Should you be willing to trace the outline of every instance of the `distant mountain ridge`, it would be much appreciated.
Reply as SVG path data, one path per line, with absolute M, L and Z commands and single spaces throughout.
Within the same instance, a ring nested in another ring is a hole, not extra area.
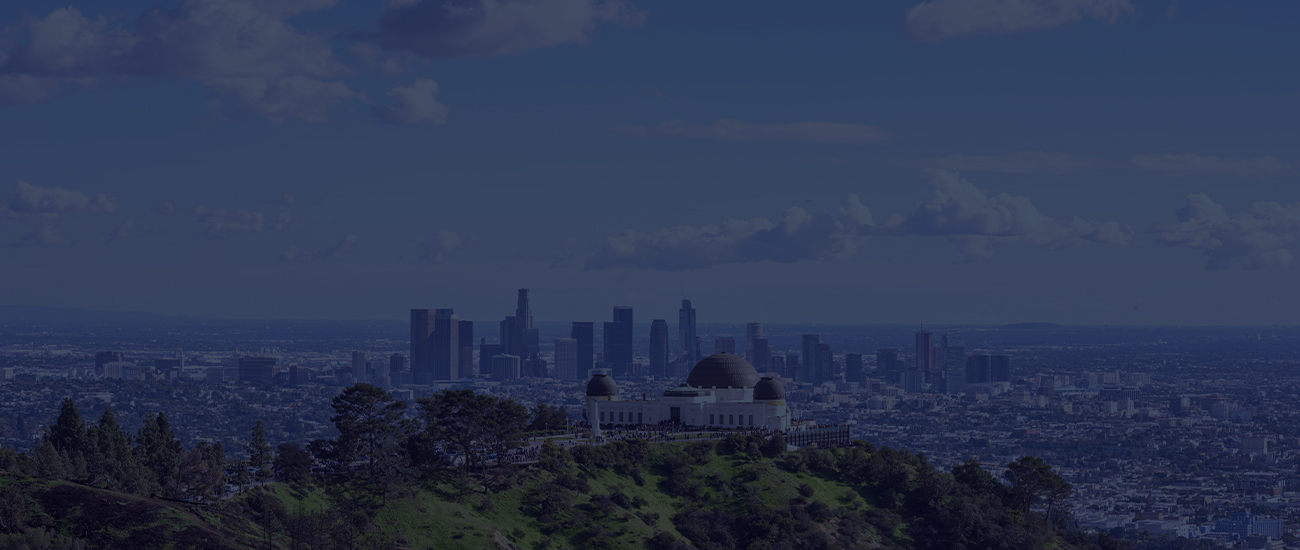
M 168 315 L 148 312 L 130 311 L 126 312 L 40 306 L 0 305 L 0 320 L 35 321 L 155 321 L 193 319 L 183 315 Z
M 1023 323 L 1016 323 L 1003 325 L 999 328 L 1008 329 L 1047 329 L 1062 328 L 1064 325 L 1054 323 L 1038 322 L 1027 322 Z

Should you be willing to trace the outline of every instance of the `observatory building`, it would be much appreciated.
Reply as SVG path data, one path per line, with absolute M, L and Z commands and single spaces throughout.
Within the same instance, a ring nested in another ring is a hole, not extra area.
M 697 363 L 690 372 L 685 383 L 665 391 L 662 396 L 653 399 L 625 400 L 619 398 L 617 386 L 613 378 L 605 374 L 595 374 L 586 387 L 586 417 L 593 425 L 614 426 L 652 425 L 667 421 L 689 426 L 717 428 L 764 428 L 775 431 L 790 429 L 790 413 L 785 401 L 786 393 L 782 384 L 774 378 L 760 376 L 754 367 L 742 357 L 727 353 L 718 353 L 707 357 Z

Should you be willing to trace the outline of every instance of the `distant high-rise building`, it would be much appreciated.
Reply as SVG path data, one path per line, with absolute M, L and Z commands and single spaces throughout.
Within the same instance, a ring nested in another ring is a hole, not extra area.
M 866 380 L 862 354 L 856 353 L 845 353 L 845 360 L 846 381 L 864 384 Z
M 944 388 L 946 393 L 956 393 L 964 391 L 967 382 L 966 377 L 966 371 L 965 338 L 964 334 L 958 331 L 951 331 L 944 334 L 942 341 L 943 367 L 945 383 Z
M 594 368 L 594 322 L 572 322 L 570 337 L 577 341 L 577 377 L 586 379 L 590 370 Z
M 573 338 L 560 338 L 555 340 L 554 345 L 554 350 L 555 374 L 556 378 L 566 380 L 573 380 L 586 378 L 578 372 L 578 341 Z
M 365 351 L 353 351 L 351 355 L 352 374 L 357 381 L 369 382 L 369 374 L 367 366 L 367 355 Z
M 633 342 L 633 311 L 631 307 L 618 306 L 614 308 L 613 321 L 604 323 L 604 361 L 615 377 L 624 375 L 629 367 L 633 362 L 634 351 Z
M 679 312 L 679 359 L 693 364 L 703 358 L 696 326 L 696 312 L 690 300 L 683 299 L 681 308 Z
M 966 362 L 966 383 L 971 384 L 986 383 L 992 381 L 991 376 L 991 361 L 989 355 L 981 354 L 975 354 L 967 357 Z
M 736 350 L 736 343 L 734 338 L 729 336 L 721 336 L 715 338 L 713 354 L 722 353 L 735 354 Z
M 452 309 L 436 309 L 434 317 L 434 330 L 431 336 L 429 349 L 432 371 L 432 380 L 441 381 L 456 380 L 459 376 L 459 352 L 460 348 L 459 329 L 459 320 Z
M 310 371 L 306 366 L 298 365 L 293 365 L 289 367 L 289 373 L 288 381 L 290 385 L 299 386 L 310 383 Z
M 460 320 L 458 327 L 458 335 L 459 347 L 458 352 L 459 374 L 459 378 L 475 378 L 473 355 L 474 341 L 474 336 L 473 321 L 464 320 Z
M 488 344 L 485 339 L 481 339 L 479 346 L 479 373 L 486 378 L 492 376 L 492 365 L 491 358 L 497 355 L 501 355 L 505 353 L 504 348 L 501 344 Z
M 804 334 L 802 337 L 802 342 L 801 365 L 796 376 L 796 381 L 819 384 L 824 380 L 820 379 L 821 368 L 819 363 L 821 358 L 819 335 L 815 334 Z
M 995 382 L 1007 382 L 1011 381 L 1010 358 L 1008 355 L 992 355 L 990 358 L 990 381 Z
M 650 333 L 649 350 L 649 363 L 650 374 L 657 379 L 661 379 L 667 376 L 667 367 L 669 360 L 669 337 L 667 324 L 665 319 L 657 319 L 652 321 Z
M 771 356 L 769 366 L 770 372 L 774 372 L 779 376 L 786 376 L 786 356 L 777 356 Z
M 935 347 L 933 333 L 923 330 L 918 330 L 915 335 L 915 353 L 914 366 L 928 376 L 935 370 Z
M 395 380 L 399 378 L 399 373 L 405 372 L 407 369 L 406 357 L 398 353 L 393 353 L 389 359 L 389 367 L 388 371 L 390 376 Z
M 892 349 L 878 349 L 876 356 L 876 367 L 877 375 L 885 379 L 887 382 L 896 384 L 901 383 L 901 372 L 905 369 L 905 365 L 899 359 L 897 351 Z
M 410 345 L 410 368 L 414 382 L 418 384 L 428 384 L 432 379 L 432 364 L 429 352 L 430 346 L 430 338 L 434 330 L 433 313 L 427 309 L 410 309 L 411 316 L 410 325 L 411 330 Z
M 828 343 L 819 343 L 818 346 L 819 359 L 818 363 L 819 373 L 819 383 L 838 380 L 839 378 L 838 366 L 833 357 Z
M 768 357 L 766 352 L 760 353 L 760 350 L 756 348 L 756 341 L 764 339 L 763 328 L 762 323 L 756 322 L 747 323 L 746 330 L 745 358 L 754 366 L 757 371 L 761 373 L 766 371 L 768 367 Z
M 111 362 L 125 362 L 124 354 L 121 352 L 97 352 L 95 358 L 95 373 L 99 375 L 104 375 L 104 364 Z
M 239 381 L 252 383 L 261 386 L 268 386 L 272 384 L 274 376 L 279 372 L 276 357 L 240 357 L 238 363 Z
M 752 343 L 753 357 L 750 361 L 758 372 L 763 373 L 775 371 L 771 365 L 771 352 L 767 338 L 755 338 Z
M 921 392 L 924 381 L 924 372 L 918 369 L 913 368 L 902 372 L 902 383 L 904 391 L 911 393 Z
M 802 365 L 800 354 L 796 353 L 789 353 L 784 356 L 785 360 L 784 363 L 785 369 L 782 375 L 788 378 L 800 381 L 799 376 L 799 370 L 801 369 Z
M 521 368 L 519 356 L 504 354 L 502 355 L 497 355 L 492 358 L 492 375 L 493 379 L 500 380 L 516 379 L 521 377 L 520 367 Z

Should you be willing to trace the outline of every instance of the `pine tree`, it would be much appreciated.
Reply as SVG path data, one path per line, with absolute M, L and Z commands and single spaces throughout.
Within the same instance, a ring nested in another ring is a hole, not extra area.
M 92 484 L 126 492 L 141 492 L 142 486 L 141 466 L 132 451 L 130 438 L 118 422 L 114 410 L 110 407 L 105 410 L 97 424 L 89 430 L 95 446 L 94 459 L 88 462 L 89 477 Z
M 263 422 L 259 420 L 254 427 L 251 440 L 245 447 L 245 451 L 248 457 L 248 464 L 252 471 L 253 479 L 261 486 L 274 475 L 271 468 L 273 449 L 266 436 L 266 428 Z
M 184 448 L 170 427 L 165 415 L 149 413 L 137 436 L 136 455 L 149 474 L 149 490 L 165 490 L 171 488 L 179 466 L 180 458 Z
M 75 403 L 71 398 L 65 398 L 62 404 L 61 412 L 55 424 L 49 427 L 47 438 L 56 450 L 67 453 L 71 457 L 83 453 L 87 450 L 87 432 L 85 424 Z

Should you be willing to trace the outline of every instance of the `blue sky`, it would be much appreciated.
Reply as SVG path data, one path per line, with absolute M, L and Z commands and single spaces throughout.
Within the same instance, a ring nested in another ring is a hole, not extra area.
M 509 313 L 515 287 L 531 286 L 539 320 L 605 319 L 614 304 L 635 306 L 641 319 L 671 317 L 684 294 L 708 321 L 818 322 L 1296 324 L 1295 243 L 1300 234 L 1296 36 L 1289 27 L 1300 8 L 1289 2 L 1211 3 L 1122 0 L 935 0 L 928 2 L 642 2 L 579 0 L 402 0 L 386 4 L 343 0 L 184 0 L 104 3 L 26 2 L 0 5 L 0 303 L 268 318 L 398 318 L 409 307 L 454 307 L 463 317 L 486 321 Z

